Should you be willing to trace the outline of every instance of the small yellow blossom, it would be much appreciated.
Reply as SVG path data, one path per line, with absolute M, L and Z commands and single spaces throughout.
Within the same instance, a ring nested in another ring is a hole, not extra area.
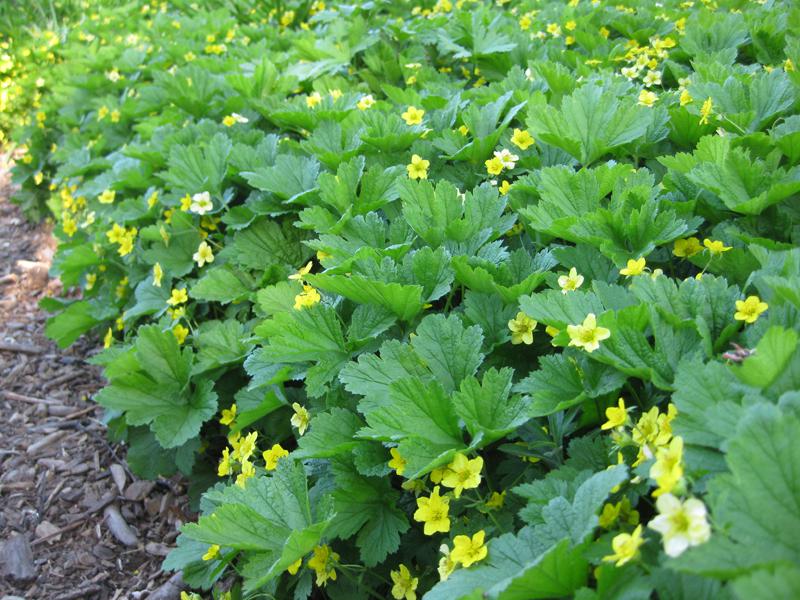
M 362 97 L 357 103 L 357 108 L 362 111 L 367 110 L 375 104 L 375 100 L 371 94 L 367 94 Z
M 172 332 L 179 345 L 183 344 L 190 331 L 188 328 L 180 324 L 178 324 L 173 327 Z
M 699 122 L 700 125 L 704 125 L 709 123 L 709 118 L 713 113 L 713 102 L 711 97 L 708 97 L 704 102 L 701 108 L 700 112 L 701 118 Z
M 608 421 L 602 425 L 600 429 L 604 430 L 613 429 L 621 426 L 625 424 L 627 420 L 627 411 L 624 400 L 621 396 L 618 400 L 618 404 L 615 408 L 614 406 L 606 408 L 605 414 Z
M 732 249 L 732 247 L 726 247 L 723 242 L 718 240 L 714 241 L 710 240 L 709 238 L 705 238 L 703 244 L 709 251 L 712 256 L 721 254 Z
M 322 102 L 322 95 L 316 91 L 306 97 L 306 103 L 307 107 L 313 109 Z
M 321 297 L 316 289 L 309 285 L 303 285 L 303 292 L 295 296 L 294 310 L 300 310 L 314 306 L 321 301 Z
M 302 558 L 299 558 L 293 563 L 287 567 L 287 572 L 291 575 L 296 575 L 302 565 Z
M 309 424 L 310 418 L 309 411 L 305 408 L 295 401 L 292 406 L 294 413 L 290 421 L 292 426 L 298 429 L 299 435 L 303 435 L 307 429 Z
M 217 557 L 219 553 L 220 545 L 214 544 L 209 547 L 207 551 L 202 557 L 202 561 L 208 561 L 213 559 Z
M 403 475 L 407 464 L 407 461 L 400 455 L 399 450 L 395 447 L 390 448 L 391 459 L 392 460 L 388 461 L 388 466 L 393 469 L 394 469 L 397 475 Z
M 460 564 L 466 568 L 479 561 L 484 559 L 488 554 L 488 550 L 484 544 L 485 532 L 483 529 L 474 534 L 471 538 L 466 535 L 459 535 L 454 538 L 453 542 L 454 546 L 451 555 L 453 561 Z
M 486 170 L 488 174 L 493 175 L 499 175 L 502 171 L 504 167 L 503 161 L 498 157 L 496 156 L 492 158 L 485 161 Z
M 223 409 L 221 413 L 221 417 L 219 421 L 222 425 L 230 426 L 234 421 L 236 417 L 237 411 L 237 406 L 235 403 L 231 405 L 230 409 Z
M 241 465 L 241 470 L 235 481 L 236 485 L 242 488 L 246 488 L 246 481 L 255 476 L 255 466 L 246 459 L 243 459 Z
M 639 556 L 639 548 L 644 544 L 644 540 L 642 536 L 642 527 L 640 524 L 631 534 L 623 533 L 619 534 L 613 538 L 612 543 L 613 554 L 604 556 L 602 560 L 608 562 L 614 562 L 618 568 Z
M 649 473 L 650 478 L 656 481 L 658 488 L 653 493 L 653 497 L 658 497 L 665 493 L 670 493 L 676 487 L 683 476 L 682 455 L 683 457 L 683 439 L 676 435 L 668 445 L 658 449 L 655 462 L 651 467 Z
M 98 201 L 103 204 L 110 204 L 114 202 L 116 193 L 112 190 L 106 189 L 98 197 Z
M 693 102 L 693 98 L 687 89 L 683 89 L 680 95 L 679 100 L 680 106 L 685 106 Z
M 335 581 L 337 577 L 335 566 L 340 557 L 338 553 L 334 552 L 328 545 L 322 545 L 314 548 L 313 554 L 312 558 L 308 560 L 308 567 L 314 570 L 316 575 L 316 586 L 324 586 L 328 580 Z
M 440 545 L 440 552 L 444 555 L 439 559 L 438 570 L 441 581 L 446 581 L 455 570 L 457 566 L 456 562 L 452 558 L 450 548 L 445 544 Z
M 501 493 L 494 491 L 491 495 L 489 499 L 484 503 L 484 508 L 491 510 L 502 508 L 504 504 L 505 499 L 506 495 L 506 490 Z
M 300 268 L 297 272 L 293 274 L 288 276 L 288 280 L 293 280 L 300 281 L 304 280 L 305 276 L 310 272 L 313 267 L 313 261 L 309 261 L 305 266 Z
M 420 522 L 424 522 L 424 535 L 430 535 L 439 532 L 445 533 L 450 531 L 449 506 L 449 498 L 439 496 L 439 486 L 435 486 L 431 495 L 427 498 L 423 497 L 416 500 L 418 507 L 413 516 L 414 520 Z
M 232 473 L 232 468 L 231 459 L 229 451 L 229 448 L 226 447 L 223 451 L 221 459 L 218 466 L 218 476 L 223 477 Z
M 513 134 L 511 138 L 511 143 L 515 145 L 524 151 L 529 147 L 535 143 L 535 140 L 527 130 L 514 129 Z
M 176 306 L 188 302 L 188 296 L 186 288 L 182 288 L 178 289 L 172 289 L 170 298 L 167 300 L 167 304 L 171 306 Z
M 576 267 L 572 267 L 567 275 L 558 276 L 558 284 L 562 291 L 562 294 L 566 294 L 571 291 L 574 291 L 581 287 L 584 281 L 584 277 L 577 273 Z
M 477 488 L 481 481 L 481 473 L 483 466 L 483 459 L 480 457 L 470 460 L 463 453 L 457 453 L 445 472 L 441 481 L 442 485 L 454 489 L 454 497 L 459 498 L 463 490 Z
M 505 195 L 509 192 L 511 188 L 511 184 L 508 180 L 504 180 L 499 187 L 499 192 L 500 190 L 501 195 Z
M 103 344 L 104 348 L 106 349 L 110 347 L 112 345 L 113 341 L 113 332 L 111 327 L 109 327 L 104 337 Z
M 274 444 L 271 448 L 263 452 L 262 455 L 265 461 L 265 467 L 267 471 L 276 470 L 279 459 L 288 456 L 290 453 L 279 444 Z
M 421 124 L 425 113 L 425 111 L 417 108 L 413 106 L 409 106 L 405 112 L 401 115 L 406 124 L 410 126 L 417 125 Z
M 161 287 L 162 280 L 163 274 L 163 269 L 158 261 L 153 268 L 153 286 L 157 287 Z
M 628 277 L 640 275 L 644 272 L 646 264 L 645 258 L 641 257 L 637 259 L 628 259 L 626 267 L 620 269 L 620 274 Z
M 702 501 L 691 497 L 683 502 L 671 494 L 665 494 L 656 500 L 656 507 L 659 514 L 649 522 L 648 527 L 662 534 L 663 547 L 667 555 L 671 557 L 677 557 L 690 547 L 700 545 L 708 541 L 711 536 L 711 530 L 707 520 L 707 513 L 706 508 Z
M 508 327 L 512 335 L 512 344 L 516 345 L 522 343 L 530 346 L 533 342 L 534 331 L 538 322 L 527 315 L 523 312 L 518 312 L 515 318 L 508 322 Z
M 643 89 L 640 93 L 638 99 L 638 105 L 646 107 L 652 107 L 658 101 L 658 96 L 654 92 L 647 90 Z
M 409 178 L 414 179 L 427 179 L 427 172 L 430 162 L 416 154 L 412 155 L 411 163 L 406 166 Z
M 768 309 L 768 304 L 755 295 L 751 295 L 744 300 L 737 300 L 735 304 L 736 310 L 734 316 L 735 320 L 743 321 L 748 324 L 752 324 L 758 319 L 760 315 Z
M 202 267 L 206 264 L 209 264 L 213 262 L 215 258 L 211 248 L 206 241 L 202 241 L 199 246 L 197 250 L 193 255 L 193 260 L 197 263 L 198 267 Z
M 412 577 L 410 571 L 405 565 L 401 564 L 399 570 L 390 572 L 393 585 L 391 592 L 393 598 L 397 600 L 417 600 L 416 591 L 419 580 L 417 577 Z
M 679 239 L 674 242 L 673 254 L 678 257 L 686 258 L 690 257 L 702 251 L 703 247 L 700 243 L 699 239 L 695 237 L 690 237 L 686 239 Z
M 597 325 L 596 317 L 593 313 L 589 313 L 581 325 L 567 325 L 567 332 L 570 338 L 569 345 L 579 347 L 591 353 L 599 348 L 600 342 L 610 337 L 611 333 L 609 329 Z

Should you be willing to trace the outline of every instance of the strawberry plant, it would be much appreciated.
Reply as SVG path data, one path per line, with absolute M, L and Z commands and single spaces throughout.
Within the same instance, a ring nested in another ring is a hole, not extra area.
M 12 134 L 25 151 L 15 169 L 19 203 L 51 210 L 60 242 L 53 269 L 71 293 L 45 300 L 48 334 L 64 347 L 85 334 L 102 337 L 104 348 L 92 361 L 104 367 L 108 385 L 95 397 L 107 410 L 110 435 L 127 444 L 130 468 L 149 478 L 181 472 L 190 482 L 198 513 L 164 563 L 199 592 L 217 597 L 494 599 L 651 597 L 788 598 L 800 584 L 800 482 L 794 466 L 800 449 L 800 227 L 799 9 L 790 2 L 577 1 L 367 3 L 277 2 L 173 2 L 86 3 L 87 17 L 64 33 L 47 88 Z

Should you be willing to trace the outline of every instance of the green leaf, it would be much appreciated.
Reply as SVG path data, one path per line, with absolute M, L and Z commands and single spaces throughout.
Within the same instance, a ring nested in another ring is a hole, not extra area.
M 750 574 L 736 579 L 732 585 L 735 594 L 742 600 L 773 600 L 777 598 L 792 598 L 800 587 L 800 569 L 795 565 L 778 565 L 774 570 L 760 569 Z
M 455 411 L 464 422 L 467 429 L 474 440 L 480 439 L 480 446 L 487 445 L 513 431 L 529 420 L 528 402 L 518 395 L 509 398 L 512 384 L 513 369 L 507 367 L 499 370 L 492 368 L 485 372 L 480 383 L 476 377 L 468 377 L 461 382 L 460 390 L 454 393 L 452 400 Z
M 323 290 L 334 293 L 361 304 L 372 304 L 386 308 L 402 320 L 407 321 L 413 319 L 423 308 L 422 296 L 423 287 L 417 285 L 403 285 L 396 283 L 385 283 L 368 279 L 359 275 L 341 276 L 321 274 L 306 276 L 309 283 Z
M 225 321 L 206 321 L 201 324 L 194 337 L 194 343 L 198 350 L 192 374 L 196 375 L 220 367 L 243 362 L 252 345 L 246 341 L 244 325 L 235 319 L 229 319 Z
M 232 148 L 231 140 L 223 133 L 218 133 L 207 143 L 194 143 L 188 146 L 174 145 L 170 151 L 167 171 L 159 173 L 159 177 L 171 185 L 175 191 L 181 194 L 207 191 L 214 195 L 221 194 L 221 185 L 227 171 L 227 160 Z
M 260 190 L 272 193 L 286 203 L 298 201 L 306 194 L 316 188 L 316 182 L 319 171 L 319 162 L 314 158 L 285 155 L 279 155 L 274 166 L 263 167 L 257 171 L 246 171 L 239 173 L 250 185 Z
M 506 534 L 489 542 L 487 562 L 468 569 L 458 569 L 446 581 L 438 583 L 424 596 L 423 600 L 478 600 L 484 598 L 495 600 L 533 600 L 568 597 L 585 584 L 588 578 L 588 564 L 578 549 L 572 549 L 569 540 L 564 539 L 558 544 L 548 549 L 540 550 L 541 546 L 531 540 L 529 531 L 524 529 L 516 535 Z
M 372 567 L 383 561 L 391 553 L 397 550 L 400 544 L 400 535 L 409 529 L 409 524 L 406 515 L 397 506 L 400 494 L 390 486 L 388 478 L 365 477 L 359 474 L 351 464 L 338 460 L 333 468 L 337 489 L 333 494 L 336 516 L 331 527 L 330 534 L 346 539 L 358 532 L 356 543 L 359 549 L 361 558 L 365 565 Z
M 708 484 L 709 494 L 707 501 L 714 517 L 715 532 L 707 543 L 689 550 L 675 560 L 675 566 L 681 570 L 709 576 L 729 578 L 747 574 L 755 568 L 774 567 L 784 564 L 797 564 L 800 559 L 800 474 L 797 468 L 797 458 L 800 454 L 800 420 L 795 414 L 782 412 L 772 404 L 755 405 L 737 435 L 729 441 L 726 461 L 731 473 L 717 476 Z
M 159 263 L 167 276 L 174 277 L 180 277 L 192 271 L 196 265 L 192 257 L 201 242 L 201 238 L 190 214 L 178 211 L 174 211 L 171 222 L 167 228 L 168 236 L 166 240 L 160 238 L 142 253 L 147 263 L 152 265 Z
M 101 308 L 88 301 L 78 301 L 72 303 L 61 313 L 53 317 L 48 318 L 45 329 L 46 335 L 57 343 L 60 348 L 65 348 L 70 345 L 84 333 L 102 322 L 114 318 L 118 312 L 112 307 Z
M 417 329 L 417 335 L 410 340 L 412 346 L 447 392 L 456 389 L 463 379 L 474 374 L 484 358 L 480 350 L 484 338 L 479 327 L 474 325 L 466 328 L 458 317 L 454 315 L 446 316 L 439 314 L 426 316 L 420 323 Z
M 745 384 L 759 388 L 768 388 L 782 373 L 796 352 L 800 338 L 794 330 L 773 326 L 768 329 L 757 345 L 754 354 L 745 359 L 739 367 L 732 367 L 734 374 Z
M 328 458 L 349 452 L 360 442 L 354 438 L 359 429 L 363 428 L 363 423 L 357 415 L 349 410 L 341 408 L 332 408 L 328 412 L 320 413 L 314 416 L 310 423 L 309 430 L 298 440 L 298 449 L 293 452 L 292 456 L 299 459 L 314 458 Z
M 275 362 L 301 362 L 335 358 L 346 359 L 348 355 L 340 321 L 334 309 L 323 305 L 318 304 L 306 309 L 277 313 L 257 327 L 255 333 L 269 341 L 262 350 L 262 356 Z
M 301 245 L 301 233 L 297 230 L 288 225 L 280 226 L 277 222 L 267 219 L 262 219 L 254 222 L 244 230 L 237 232 L 234 236 L 232 245 L 225 249 L 226 254 L 235 260 L 241 266 L 259 270 L 265 270 L 272 265 L 282 265 L 294 270 L 300 267 L 309 254 L 308 250 Z
M 246 273 L 226 265 L 209 269 L 190 289 L 189 294 L 194 299 L 225 304 L 241 301 L 249 296 L 254 284 L 251 277 Z
M 340 373 L 339 378 L 348 392 L 361 395 L 366 399 L 371 399 L 376 406 L 388 402 L 389 387 L 392 382 L 406 378 L 417 378 L 425 381 L 430 377 L 429 372 L 422 361 L 408 344 L 404 344 L 396 340 L 388 340 L 381 345 L 378 354 L 363 354 L 359 357 L 357 362 L 349 362 Z

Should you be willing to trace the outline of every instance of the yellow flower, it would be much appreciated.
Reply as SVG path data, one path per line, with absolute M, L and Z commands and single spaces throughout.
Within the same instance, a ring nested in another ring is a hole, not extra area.
M 279 459 L 288 456 L 289 452 L 283 448 L 280 444 L 275 444 L 268 450 L 263 452 L 262 455 L 265 461 L 265 468 L 269 471 L 276 469 Z
M 689 93 L 687 89 L 683 89 L 680 95 L 679 100 L 680 106 L 685 106 L 693 101 L 691 94 Z
M 648 107 L 652 107 L 656 103 L 658 99 L 657 95 L 653 92 L 648 90 L 643 89 L 640 93 L 638 99 L 638 105 Z
M 310 417 L 308 410 L 295 401 L 292 406 L 294 413 L 290 421 L 291 425 L 297 428 L 300 436 L 302 436 L 308 428 Z
M 486 160 L 485 163 L 486 169 L 488 174 L 493 175 L 498 175 L 502 172 L 504 165 L 503 160 L 496 156 L 491 159 Z
M 489 499 L 484 503 L 485 508 L 492 510 L 501 508 L 504 504 L 505 499 L 506 495 L 506 491 L 499 493 L 496 491 L 491 494 Z
M 413 106 L 409 106 L 405 112 L 401 115 L 406 124 L 410 126 L 417 125 L 421 124 L 425 113 L 425 111 L 417 108 Z
M 214 256 L 211 248 L 206 241 L 202 241 L 198 247 L 197 251 L 193 255 L 193 259 L 198 265 L 198 267 L 202 267 L 206 264 L 214 262 Z
M 690 237 L 686 239 L 679 239 L 674 242 L 673 254 L 678 257 L 687 258 L 692 256 L 702 251 L 702 246 L 700 243 L 698 238 L 694 237 Z
M 397 448 L 394 447 L 390 449 L 391 459 L 388 463 L 388 466 L 393 469 L 394 469 L 397 475 L 403 475 L 407 464 L 407 462 L 400 454 Z
M 109 327 L 104 337 L 103 344 L 106 349 L 110 347 L 112 345 L 113 341 L 113 332 L 111 327 Z
M 456 562 L 452 559 L 450 549 L 445 543 L 440 546 L 440 551 L 444 555 L 439 559 L 438 570 L 441 581 L 446 581 L 455 570 L 457 566 Z
M 610 407 L 606 408 L 605 414 L 608 421 L 602 425 L 600 429 L 604 430 L 613 429 L 624 425 L 627 420 L 627 408 L 626 410 L 624 399 L 620 397 L 618 400 L 618 407 Z
M 424 535 L 430 535 L 439 532 L 447 533 L 450 529 L 450 520 L 448 516 L 449 510 L 449 498 L 439 496 L 439 486 L 435 486 L 431 496 L 427 498 L 423 497 L 416 500 L 418 507 L 413 516 L 415 521 L 424 523 Z
M 224 117 L 222 121 L 223 125 L 227 127 L 231 127 L 236 124 L 236 121 L 232 116 L 228 115 Z
M 711 97 L 708 97 L 704 102 L 701 108 L 700 112 L 701 118 L 699 124 L 703 125 L 709 123 L 709 118 L 713 113 L 713 102 Z
M 722 241 L 713 241 L 708 238 L 705 238 L 703 244 L 709 251 L 713 255 L 717 255 L 730 250 L 733 247 L 726 247 Z
M 296 280 L 300 281 L 304 279 L 304 276 L 308 274 L 311 270 L 313 266 L 313 261 L 309 261 L 305 266 L 300 268 L 296 273 L 289 276 L 288 279 L 292 280 Z
M 258 436 L 258 432 L 254 431 L 243 438 L 240 435 L 230 442 L 234 449 L 233 457 L 243 462 L 248 460 L 255 451 Z
M 97 120 L 100 121 L 104 119 L 109 113 L 110 111 L 108 107 L 107 106 L 103 106 L 98 110 L 97 115 Z
M 707 513 L 705 505 L 698 499 L 690 498 L 682 502 L 671 494 L 665 494 L 656 500 L 656 507 L 659 514 L 649 522 L 648 527 L 662 534 L 663 548 L 668 556 L 677 557 L 690 547 L 705 543 L 710 539 L 711 531 L 706 517 Z
M 306 104 L 308 108 L 314 108 L 322 102 L 322 95 L 316 91 L 306 97 Z
M 515 128 L 512 136 L 510 141 L 522 150 L 525 150 L 536 142 L 527 130 L 521 130 Z
M 148 197 L 146 201 L 148 206 L 148 208 L 152 208 L 158 201 L 159 192 L 156 190 Z
M 499 190 L 502 195 L 506 195 L 511 188 L 511 185 L 509 181 L 505 180 L 504 180 L 499 187 Z
M 255 476 L 255 467 L 247 459 L 243 459 L 241 466 L 241 472 L 237 477 L 235 482 L 238 487 L 245 488 L 247 480 Z
M 559 37 L 562 32 L 561 28 L 558 24 L 554 23 L 549 23 L 546 27 L 546 31 L 550 34 L 555 37 Z
M 110 204 L 114 202 L 115 198 L 115 191 L 106 189 L 98 197 L 98 202 L 105 204 Z
M 610 34 L 610 30 L 605 27 L 601 27 L 599 30 L 599 34 L 604 38 L 606 39 L 608 38 Z
M 574 20 L 570 20 L 565 23 L 565 29 L 569 31 L 574 31 L 577 25 L 575 21 Z
M 523 312 L 518 312 L 515 318 L 508 322 L 508 327 L 512 334 L 512 344 L 516 345 L 522 343 L 527 345 L 531 345 L 533 341 L 533 334 L 538 322 L 527 315 Z
M 190 332 L 190 330 L 181 324 L 178 324 L 173 327 L 172 332 L 178 343 L 180 346 L 184 343 L 186 338 Z
M 441 482 L 446 487 L 453 488 L 455 497 L 459 498 L 463 490 L 477 488 L 481 481 L 481 472 L 483 465 L 483 459 L 480 457 L 470 460 L 462 453 L 457 453 L 445 472 Z
M 202 557 L 202 561 L 208 561 L 213 559 L 219 555 L 220 545 L 214 544 L 209 547 L 207 551 Z
M 230 409 L 223 409 L 221 413 L 221 417 L 219 421 L 222 425 L 228 426 L 232 424 L 236 418 L 237 412 L 237 406 L 235 403 L 231 405 Z
M 469 127 L 463 124 L 458 128 L 459 133 L 463 136 L 467 136 L 469 132 Z
M 171 297 L 166 301 L 168 305 L 172 306 L 176 306 L 188 302 L 188 296 L 186 288 L 181 288 L 179 289 L 172 289 L 171 293 Z
M 453 561 L 460 564 L 466 568 L 479 561 L 484 559 L 488 554 L 488 550 L 484 544 L 485 532 L 483 529 L 474 534 L 471 538 L 466 535 L 459 535 L 454 538 L 453 542 L 454 546 L 451 555 Z
M 670 441 L 672 434 L 670 422 L 677 412 L 674 405 L 670 405 L 669 414 L 659 414 L 659 409 L 655 406 L 641 416 L 636 425 L 632 431 L 632 438 L 635 443 L 640 446 L 647 444 L 652 444 L 657 447 L 663 446 Z
M 638 525 L 632 534 L 622 533 L 613 538 L 612 543 L 613 554 L 604 556 L 602 560 L 608 562 L 615 562 L 616 566 L 620 567 L 637 557 L 639 553 L 639 548 L 644 544 L 644 540 L 642 536 L 642 526 Z
M 288 571 L 290 575 L 296 575 L 300 568 L 302 564 L 302 558 L 299 558 L 287 568 L 287 573 Z
M 653 492 L 653 497 L 658 497 L 662 494 L 672 492 L 679 482 L 683 475 L 682 459 L 683 445 L 683 441 L 681 437 L 677 436 L 672 439 L 669 445 L 658 449 L 655 462 L 651 467 L 649 473 L 650 478 L 656 481 L 658 489 Z
M 406 166 L 409 178 L 414 179 L 427 179 L 427 170 L 430 165 L 430 161 L 424 159 L 415 153 L 412 157 L 411 163 Z
M 62 225 L 63 231 L 71 238 L 77 231 L 77 224 L 75 220 L 70 217 L 64 217 Z
M 283 27 L 287 27 L 294 21 L 295 17 L 295 11 L 289 10 L 282 14 L 280 19 L 280 23 Z
M 416 600 L 416 591 L 418 584 L 418 578 L 412 577 L 410 571 L 405 565 L 401 564 L 398 571 L 391 571 L 390 574 L 393 584 L 391 591 L 392 597 L 397 600 Z
M 316 289 L 309 285 L 303 285 L 303 292 L 295 296 L 294 310 L 300 310 L 313 306 L 320 302 L 321 297 Z
M 367 94 L 360 99 L 357 103 L 357 108 L 362 111 L 367 110 L 375 104 L 375 100 L 371 94 Z
M 231 457 L 230 458 L 229 448 L 226 447 L 223 451 L 221 459 L 218 466 L 218 476 L 221 477 L 231 474 L 232 470 Z
M 163 269 L 158 261 L 153 268 L 153 286 L 157 287 L 161 287 L 161 285 L 163 274 Z
M 645 258 L 641 257 L 638 259 L 629 259 L 625 268 L 621 269 L 619 273 L 627 277 L 640 275 L 644 272 L 646 264 Z
M 574 291 L 581 287 L 581 286 L 584 281 L 584 277 L 577 273 L 576 267 L 572 267 L 567 275 L 558 276 L 558 284 L 562 290 L 562 294 L 566 294 L 571 291 Z
M 337 577 L 335 566 L 340 557 L 338 553 L 333 552 L 331 548 L 327 545 L 322 545 L 314 548 L 313 554 L 312 558 L 308 560 L 308 567 L 314 570 L 316 574 L 316 582 L 317 586 L 324 586 L 328 580 L 335 581 Z
M 115 110 L 110 113 L 110 118 L 112 123 L 117 123 L 119 122 L 121 118 L 121 114 L 119 110 Z
M 180 210 L 184 212 L 188 212 L 191 208 L 192 202 L 192 198 L 188 193 L 180 199 L 181 204 L 180 205 Z
M 567 325 L 567 332 L 570 338 L 569 345 L 579 347 L 591 353 L 599 348 L 600 342 L 610 337 L 611 333 L 609 329 L 597 325 L 596 317 L 593 313 L 589 313 L 581 325 Z
M 768 304 L 762 301 L 755 294 L 747 297 L 744 301 L 736 300 L 736 311 L 734 315 L 735 320 L 743 321 L 748 324 L 752 324 L 758 319 L 760 315 L 768 309 Z

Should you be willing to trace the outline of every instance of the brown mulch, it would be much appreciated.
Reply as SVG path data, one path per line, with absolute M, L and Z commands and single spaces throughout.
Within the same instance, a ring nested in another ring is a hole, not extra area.
M 60 283 L 47 277 L 54 246 L 47 226 L 30 224 L 8 200 L 9 187 L 6 160 L 0 156 L 0 379 L 0 599 L 18 598 L 63 600 L 177 598 L 180 588 L 159 570 L 162 559 L 177 538 L 179 525 L 187 520 L 185 491 L 179 480 L 140 481 L 129 471 L 124 460 L 125 448 L 108 443 L 101 410 L 88 399 L 104 384 L 98 369 L 84 362 L 95 351 L 97 340 L 83 339 L 64 351 L 44 336 L 45 315 L 37 306 L 43 296 L 60 292 Z

